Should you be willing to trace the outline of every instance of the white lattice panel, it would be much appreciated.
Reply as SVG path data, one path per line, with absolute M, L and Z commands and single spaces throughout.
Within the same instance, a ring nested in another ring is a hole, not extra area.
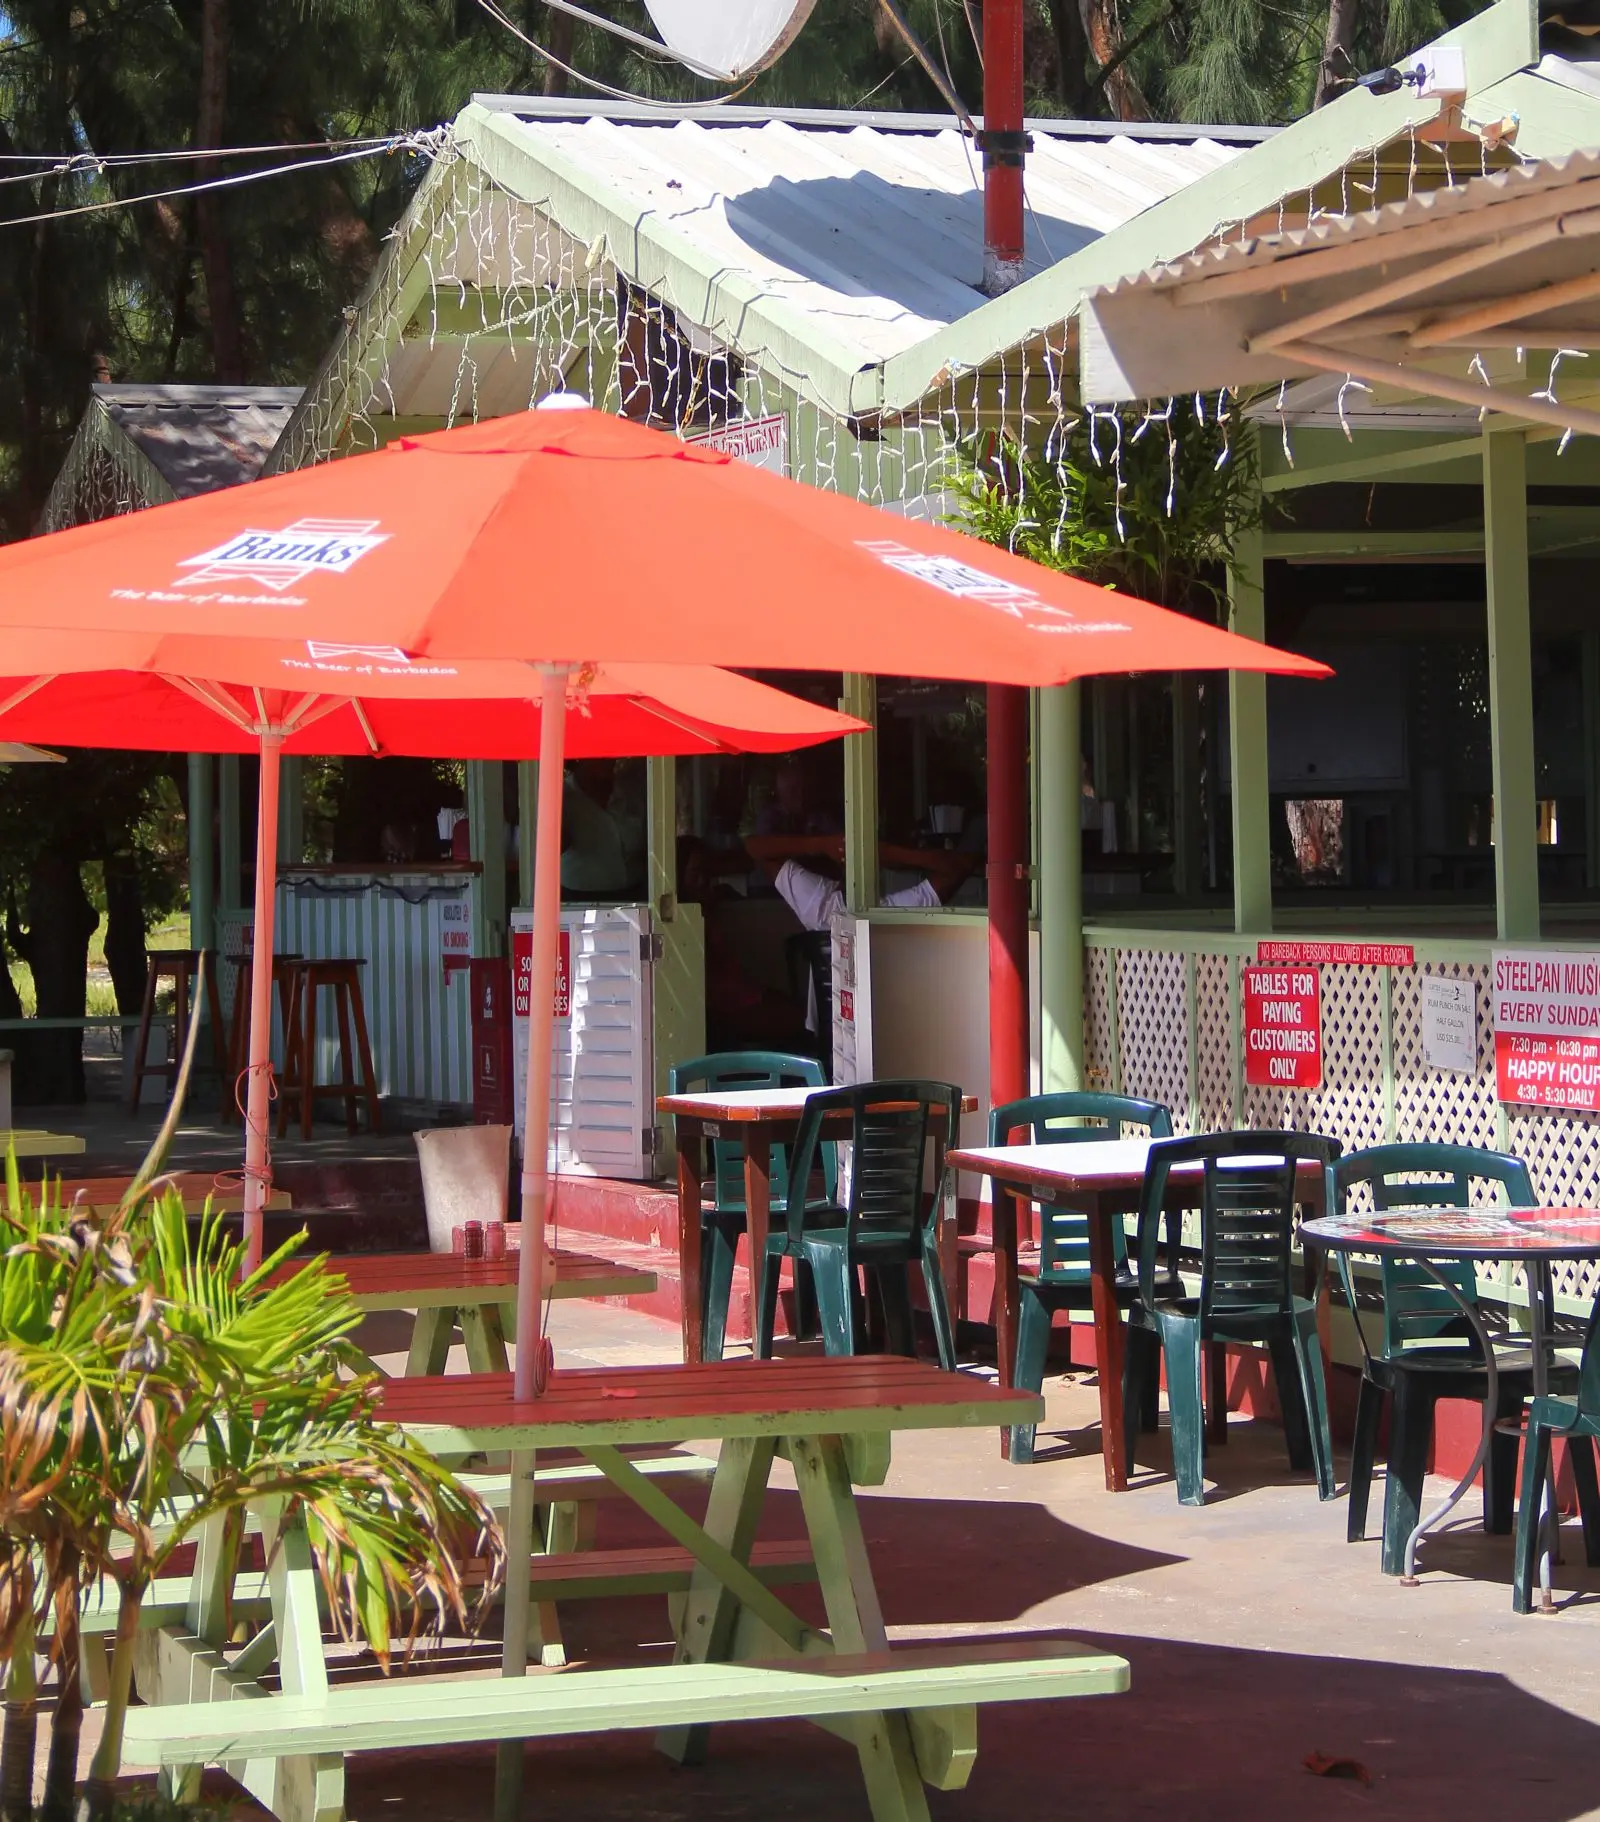
M 1188 1042 L 1184 955 L 1144 950 L 1118 951 L 1117 988 L 1123 1092 L 1160 1102 L 1172 1112 L 1175 1132 L 1185 1130 L 1188 1119 Z
M 1230 963 L 1227 955 L 1198 955 L 1195 962 L 1195 1011 L 1197 1030 L 1195 1054 L 1197 1111 L 1200 1130 L 1223 1130 L 1233 1125 L 1234 1059 L 1233 1012 Z
M 1554 1204 L 1600 1205 L 1600 1115 L 1539 1110 L 1510 1111 L 1503 1139 L 1496 1097 L 1487 963 L 1434 961 L 1390 971 L 1390 1055 L 1394 1088 L 1394 1139 L 1504 1148 L 1527 1160 L 1539 1198 Z M 1246 1087 L 1242 1114 L 1245 1126 L 1325 1132 L 1349 1150 L 1382 1143 L 1386 1136 L 1383 975 L 1378 969 L 1328 966 L 1322 969 L 1324 1084 L 1311 1092 Z M 1086 998 L 1086 1026 L 1091 1067 L 1110 1069 L 1108 958 L 1115 957 L 1123 1091 L 1160 1100 L 1171 1108 L 1179 1131 L 1187 1124 L 1189 1040 L 1183 956 L 1156 950 L 1091 951 Z M 1227 955 L 1202 953 L 1195 956 L 1195 1087 L 1200 1130 L 1223 1129 L 1233 1124 L 1232 1073 L 1234 1000 Z M 1477 1069 L 1471 1076 L 1429 1067 L 1422 1050 L 1421 980 L 1427 973 L 1474 981 L 1478 989 Z M 1555 1291 L 1567 1311 L 1585 1311 L 1600 1288 L 1600 1265 L 1571 1264 L 1555 1269 Z M 1479 1273 L 1486 1294 L 1519 1297 L 1495 1266 Z
M 1312 1131 L 1338 1137 L 1347 1149 L 1381 1143 L 1385 1135 L 1381 994 L 1378 970 L 1348 966 L 1326 966 L 1321 969 L 1323 1068 L 1321 1087 L 1311 1090 L 1286 1090 L 1263 1087 L 1245 1088 L 1245 1125 L 1266 1128 Z
M 1112 1078 L 1112 1049 L 1110 987 L 1112 952 L 1099 948 L 1086 950 L 1084 1005 L 1085 1025 L 1085 1064 L 1088 1087 L 1106 1090 L 1116 1088 Z
M 1428 1141 L 1467 1144 L 1492 1149 L 1497 1145 L 1499 1128 L 1495 1093 L 1493 1043 L 1488 996 L 1489 969 L 1486 964 L 1436 962 L 1392 971 L 1391 1013 L 1396 1105 L 1396 1138 L 1401 1141 Z M 1421 1017 L 1422 977 L 1430 974 L 1475 982 L 1477 991 L 1478 1021 L 1477 1071 L 1472 1076 L 1434 1069 L 1423 1056 Z

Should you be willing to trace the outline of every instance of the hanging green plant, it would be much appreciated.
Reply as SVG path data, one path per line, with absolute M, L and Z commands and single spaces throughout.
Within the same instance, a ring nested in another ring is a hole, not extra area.
M 1224 604 L 1239 535 L 1261 522 L 1254 439 L 1232 414 L 1219 414 L 1216 399 L 1171 401 L 1159 411 L 1136 406 L 1086 413 L 1033 447 L 989 431 L 963 437 L 954 444 L 951 489 L 963 497 L 953 521 L 969 533 L 1042 564 L 1176 608 L 1215 612 Z

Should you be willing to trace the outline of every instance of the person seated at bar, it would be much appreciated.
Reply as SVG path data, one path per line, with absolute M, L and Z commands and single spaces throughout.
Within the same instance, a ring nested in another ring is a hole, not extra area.
M 842 834 L 816 836 L 752 835 L 745 839 L 746 850 L 770 876 L 775 887 L 805 930 L 827 931 L 835 914 L 844 908 L 843 888 L 836 876 L 807 862 L 843 867 L 845 839 Z M 880 860 L 885 867 L 908 866 L 922 875 L 914 884 L 882 895 L 878 903 L 886 908 L 935 908 L 947 902 L 982 857 L 975 852 L 904 850 L 885 845 L 880 848 Z

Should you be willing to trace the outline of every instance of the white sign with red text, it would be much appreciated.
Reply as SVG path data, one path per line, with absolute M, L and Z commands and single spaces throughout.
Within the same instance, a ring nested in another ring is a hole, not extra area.
M 1600 952 L 1496 949 L 1493 953 L 1491 985 L 1498 1099 L 1505 1103 L 1600 1111 Z
M 718 451 L 739 461 L 783 475 L 788 472 L 788 421 L 785 414 L 780 413 L 729 424 L 684 438 L 688 443 Z

